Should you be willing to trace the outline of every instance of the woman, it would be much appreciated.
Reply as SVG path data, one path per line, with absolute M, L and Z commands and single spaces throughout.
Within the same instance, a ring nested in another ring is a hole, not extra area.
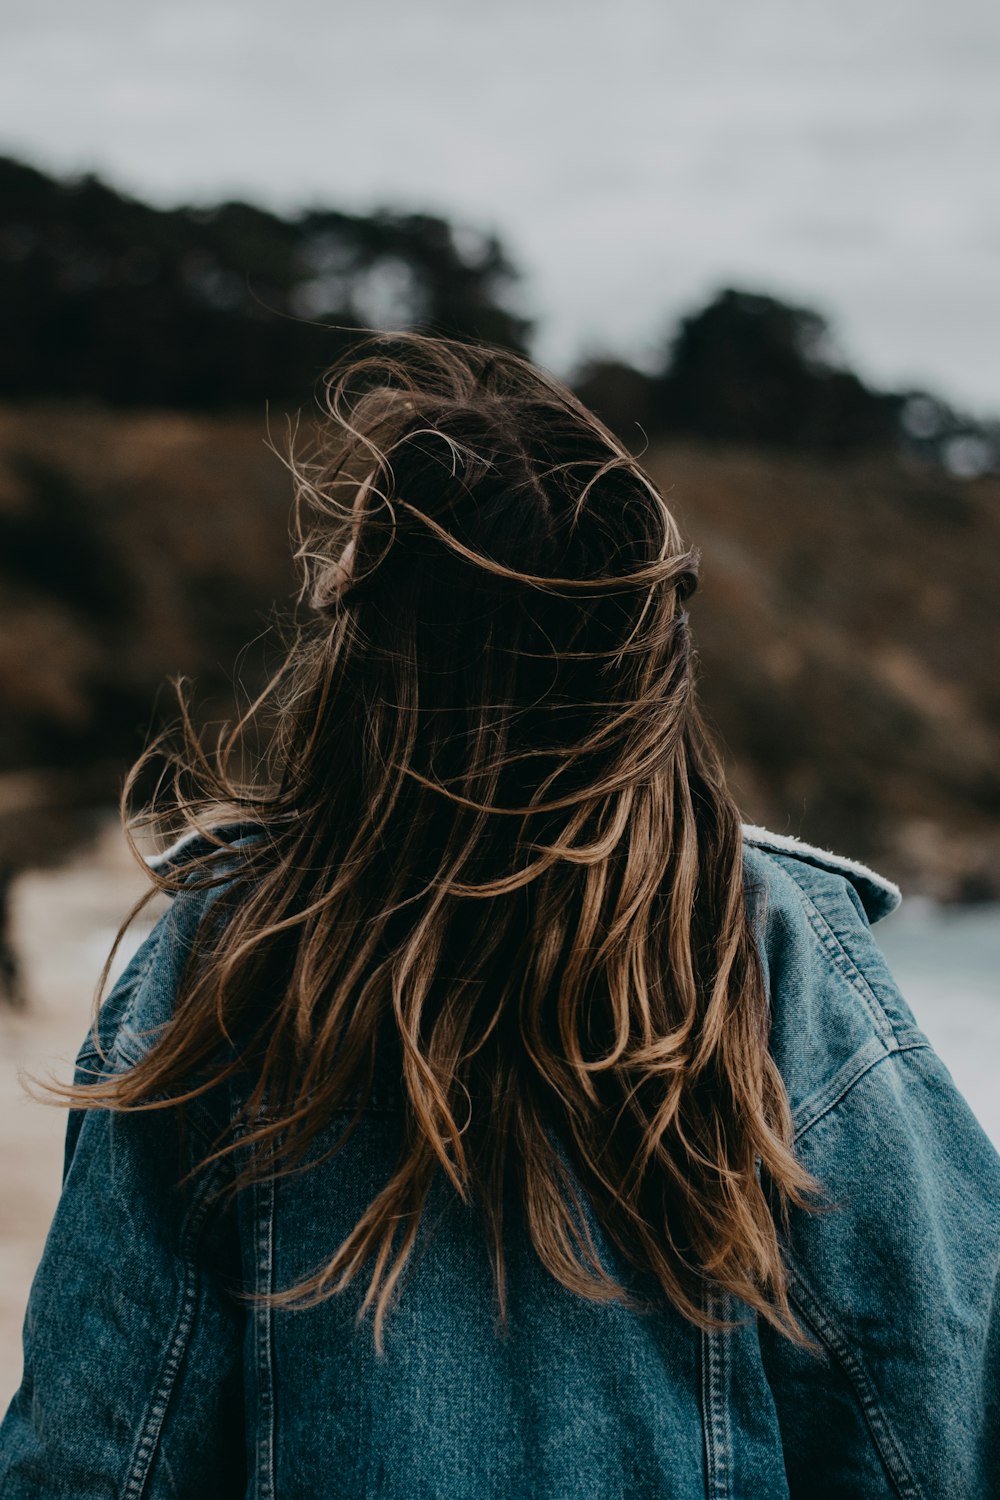
M 407 337 L 378 340 L 328 383 L 328 448 L 297 462 L 304 595 L 313 609 L 270 688 L 211 761 L 190 732 L 157 811 L 191 828 L 151 869 L 173 903 L 104 1002 L 75 1073 L 63 1188 L 25 1322 L 25 1378 L 0 1432 L 2 1496 L 143 1497 L 515 1497 L 978 1496 L 997 1493 L 1000 1162 L 898 994 L 869 929 L 901 899 L 895 886 L 858 863 L 742 824 L 696 704 L 687 612 L 697 569 L 660 494 L 623 446 L 561 386 L 514 356 Z

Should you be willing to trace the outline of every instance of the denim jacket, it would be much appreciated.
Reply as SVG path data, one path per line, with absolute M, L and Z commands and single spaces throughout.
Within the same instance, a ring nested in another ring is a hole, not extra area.
M 178 1190 L 179 1169 L 217 1132 L 218 1120 L 195 1111 L 182 1131 L 173 1112 L 72 1112 L 68 1123 L 63 1190 L 29 1300 L 24 1332 L 25 1376 L 0 1429 L 1 1500 L 500 1500 L 724 1500 L 847 1497 L 964 1500 L 1000 1495 L 1000 1160 L 902 999 L 869 928 L 899 903 L 899 889 L 863 865 L 759 828 L 744 828 L 745 890 L 769 985 L 772 1048 L 790 1095 L 798 1156 L 827 1190 L 823 1212 L 794 1214 L 788 1254 L 795 1306 L 813 1346 L 796 1347 L 722 1294 L 707 1297 L 708 1310 L 736 1326 L 704 1333 L 664 1305 L 652 1312 L 581 1300 L 541 1268 L 516 1218 L 507 1234 L 509 1326 L 498 1332 L 489 1262 L 477 1215 L 438 1184 L 379 1356 L 355 1286 L 310 1310 L 276 1310 L 243 1295 L 288 1286 L 328 1258 L 387 1175 L 399 1144 L 400 1112 L 392 1092 L 377 1095 L 344 1149 L 309 1171 L 243 1192 L 228 1213 L 210 1206 L 224 1162 Z M 207 897 L 183 891 L 108 996 L 100 1020 L 110 1068 L 133 1062 L 168 1014 L 183 958 Z M 625 1274 L 595 1223 L 591 1226 L 607 1265 Z M 80 1071 L 102 1065 L 89 1040 L 78 1058 Z

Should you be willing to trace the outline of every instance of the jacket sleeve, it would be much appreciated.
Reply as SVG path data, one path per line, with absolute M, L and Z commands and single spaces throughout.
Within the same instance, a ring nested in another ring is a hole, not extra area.
M 794 1215 L 790 1251 L 793 1299 L 815 1350 L 804 1351 L 769 1333 L 761 1335 L 785 1450 L 791 1494 L 816 1500 L 861 1495 L 983 1500 L 1000 1494 L 1000 1159 L 945 1068 L 914 1020 L 861 913 L 845 898 L 811 914 L 839 976 L 838 1001 L 866 1017 L 856 1050 L 797 1112 L 799 1157 L 824 1186 L 826 1203 L 820 1212 Z M 828 1017 L 840 1036 L 851 1022 Z
M 62 1191 L 31 1291 L 24 1326 L 24 1375 L 0 1429 L 0 1494 L 7 1500 L 63 1495 L 79 1500 L 132 1496 L 147 1500 L 242 1496 L 245 1485 L 242 1409 L 243 1313 L 228 1280 L 225 1217 L 212 1208 L 214 1179 L 201 1174 L 183 1191 L 176 1186 L 188 1163 L 189 1129 L 182 1130 L 173 1109 L 123 1113 L 91 1109 L 70 1113 Z M 102 1043 L 110 1048 L 107 1066 L 120 1065 L 119 1041 L 130 1019 L 143 1015 L 148 998 L 161 1007 L 183 960 L 186 938 L 180 897 L 141 948 L 101 1008 Z M 76 1079 L 92 1078 L 101 1061 L 89 1035 L 78 1058 Z

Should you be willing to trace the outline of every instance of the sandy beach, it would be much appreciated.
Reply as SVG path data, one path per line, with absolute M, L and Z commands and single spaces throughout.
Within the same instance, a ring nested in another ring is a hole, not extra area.
M 66 1111 L 28 1098 L 18 1076 L 21 1071 L 67 1079 L 90 1023 L 96 984 L 119 923 L 148 884 L 130 854 L 115 819 L 110 816 L 94 848 L 82 850 L 61 869 L 25 873 L 13 887 L 12 928 L 25 979 L 28 1005 L 24 1013 L 13 1014 L 0 1008 L 0 1225 L 0 1410 L 4 1409 L 21 1376 L 20 1334 L 25 1302 L 59 1190 Z M 161 904 L 142 913 L 116 958 L 117 973 L 163 908 Z

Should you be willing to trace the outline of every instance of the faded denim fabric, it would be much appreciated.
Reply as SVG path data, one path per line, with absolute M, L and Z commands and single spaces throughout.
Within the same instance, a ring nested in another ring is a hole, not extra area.
M 309 1311 L 267 1311 L 236 1294 L 284 1286 L 324 1261 L 387 1175 L 399 1143 L 400 1114 L 392 1079 L 379 1088 L 362 1125 L 339 1155 L 298 1176 L 251 1190 L 225 1215 L 208 1202 L 225 1165 L 181 1190 L 172 1186 L 218 1128 L 218 1100 L 198 1106 L 181 1132 L 173 1113 L 70 1115 L 63 1192 L 33 1287 L 25 1325 L 25 1378 L 0 1429 L 1 1500 L 419 1500 L 723 1500 L 891 1496 L 968 1500 L 1000 1495 L 1000 1160 L 905 1005 L 869 929 L 900 901 L 897 888 L 861 865 L 760 829 L 744 829 L 746 893 L 772 996 L 772 1048 L 790 1094 L 800 1158 L 828 1189 L 826 1212 L 795 1215 L 789 1251 L 796 1306 L 816 1348 L 799 1350 L 719 1295 L 710 1309 L 739 1322 L 731 1331 L 703 1334 L 666 1307 L 646 1314 L 577 1299 L 540 1268 L 514 1210 L 509 1229 L 509 1331 L 497 1335 L 490 1270 L 476 1214 L 437 1185 L 398 1307 L 387 1318 L 385 1356 L 375 1356 L 370 1325 L 356 1326 L 359 1287 Z M 179 896 L 108 997 L 101 1020 L 111 1068 L 135 1059 L 170 1011 L 179 970 L 207 898 L 193 891 Z M 635 1285 L 592 1223 L 608 1264 Z M 89 1041 L 79 1057 L 79 1075 L 99 1063 Z

